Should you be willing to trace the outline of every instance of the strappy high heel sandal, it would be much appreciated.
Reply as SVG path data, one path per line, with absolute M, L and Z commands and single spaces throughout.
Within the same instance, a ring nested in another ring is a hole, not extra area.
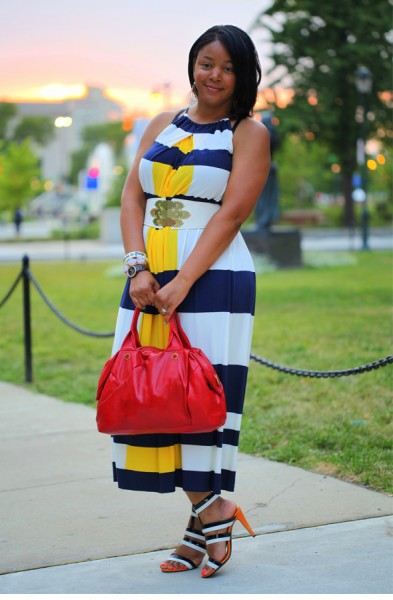
M 207 561 L 204 568 L 201 573 L 202 578 L 207 578 L 213 576 L 230 559 L 232 550 L 232 528 L 238 519 L 254 538 L 255 534 L 245 517 L 239 505 L 232 517 L 228 519 L 207 524 L 204 525 L 200 519 L 203 526 L 201 531 L 204 535 L 207 547 L 212 544 L 226 541 L 226 552 L 224 558 L 220 561 L 210 558 Z M 193 505 L 193 509 L 197 515 L 215 501 L 220 496 L 212 493 L 197 505 Z M 226 529 L 225 533 L 212 534 L 210 533 L 216 531 Z
M 181 572 L 195 569 L 199 567 L 206 552 L 205 538 L 201 531 L 195 528 L 195 519 L 198 518 L 198 514 L 193 510 L 183 539 L 182 544 L 187 546 L 201 553 L 201 560 L 197 565 L 194 561 L 176 553 L 171 554 L 168 560 L 174 561 L 182 564 L 182 567 L 177 567 L 167 564 L 167 562 L 161 563 L 160 567 L 162 572 L 174 573 L 175 572 Z

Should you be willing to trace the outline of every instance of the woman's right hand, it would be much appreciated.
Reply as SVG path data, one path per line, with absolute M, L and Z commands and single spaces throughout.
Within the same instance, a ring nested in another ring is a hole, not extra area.
M 155 296 L 160 288 L 159 283 L 149 271 L 140 271 L 135 277 L 130 280 L 129 294 L 136 308 L 141 309 L 148 305 L 154 305 L 155 301 Z

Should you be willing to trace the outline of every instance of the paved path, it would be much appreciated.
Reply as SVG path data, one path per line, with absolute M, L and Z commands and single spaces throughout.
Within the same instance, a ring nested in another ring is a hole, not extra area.
M 158 565 L 182 536 L 188 507 L 181 492 L 165 495 L 119 491 L 111 479 L 110 439 L 96 432 L 94 410 L 86 406 L 64 402 L 8 383 L 0 383 L 0 448 L 2 456 L 0 486 L 1 539 L 0 574 L 0 593 L 366 593 L 392 593 L 393 519 L 393 498 L 346 482 L 279 463 L 243 454 L 239 458 L 236 499 L 243 508 L 257 534 L 257 538 L 243 537 L 235 539 L 232 560 L 215 578 L 202 581 L 198 571 L 173 575 L 160 573 Z M 238 523 L 234 534 L 244 536 Z
M 77 260 L 108 259 L 123 259 L 123 248 L 121 243 L 105 244 L 98 240 L 29 241 L 7 242 L 1 235 L 2 228 L 0 228 L 0 250 L 0 262 L 20 262 L 24 254 L 28 254 L 32 260 L 38 261 L 55 260 L 66 260 L 73 259 Z M 359 231 L 351 232 L 347 230 L 317 229 L 319 230 L 302 230 L 301 247 L 303 251 L 345 252 L 361 250 L 362 242 Z M 371 250 L 393 250 L 393 240 L 392 229 L 387 228 L 371 229 L 369 239 L 369 246 Z

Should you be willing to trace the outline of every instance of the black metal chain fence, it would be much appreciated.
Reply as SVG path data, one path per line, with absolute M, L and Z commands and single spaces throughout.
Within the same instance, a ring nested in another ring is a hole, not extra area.
M 31 282 L 49 309 L 65 324 L 81 334 L 98 338 L 109 338 L 114 336 L 114 332 L 99 333 L 90 331 L 75 324 L 65 317 L 54 305 L 49 299 L 32 273 L 29 268 L 29 259 L 26 255 L 22 261 L 23 264 L 22 269 L 15 281 L 0 303 L 0 308 L 7 302 L 16 288 L 20 280 L 23 280 L 25 292 L 24 304 L 25 308 L 25 347 L 26 345 L 26 337 L 30 342 L 30 302 L 28 288 L 28 284 Z M 251 353 L 249 358 L 259 364 L 286 374 L 302 377 L 319 378 L 331 378 L 362 374 L 388 365 L 393 363 L 393 356 L 388 356 L 364 365 L 353 368 L 343 370 L 323 371 L 306 370 L 284 366 L 270 361 Z M 25 348 L 26 359 L 30 364 L 25 371 L 30 374 L 26 378 L 27 381 L 32 381 L 31 370 L 31 348 Z M 28 296 L 27 302 L 26 295 Z
M 292 368 L 277 364 L 257 356 L 251 353 L 250 358 L 258 363 L 275 370 L 291 375 L 314 378 L 330 378 L 346 376 L 359 374 L 371 371 L 387 365 L 393 363 L 393 356 L 389 356 L 367 364 L 357 367 L 344 370 L 332 371 L 315 371 Z
M 30 280 L 45 303 L 54 314 L 65 324 L 79 333 L 89 336 L 100 338 L 109 338 L 114 336 L 114 332 L 104 333 L 99 333 L 87 330 L 75 324 L 68 319 L 57 309 L 44 292 L 34 276 L 29 269 L 28 276 Z
M 3 306 L 11 296 L 16 288 L 20 280 L 22 279 L 23 275 L 23 268 L 22 270 L 18 275 L 16 279 L 0 303 L 0 308 L 4 307 Z

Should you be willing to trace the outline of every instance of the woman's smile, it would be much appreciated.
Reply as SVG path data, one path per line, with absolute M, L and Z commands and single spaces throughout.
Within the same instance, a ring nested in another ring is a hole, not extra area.
M 208 83 L 209 84 L 205 84 L 205 86 L 209 91 L 218 92 L 222 91 L 222 88 Z

